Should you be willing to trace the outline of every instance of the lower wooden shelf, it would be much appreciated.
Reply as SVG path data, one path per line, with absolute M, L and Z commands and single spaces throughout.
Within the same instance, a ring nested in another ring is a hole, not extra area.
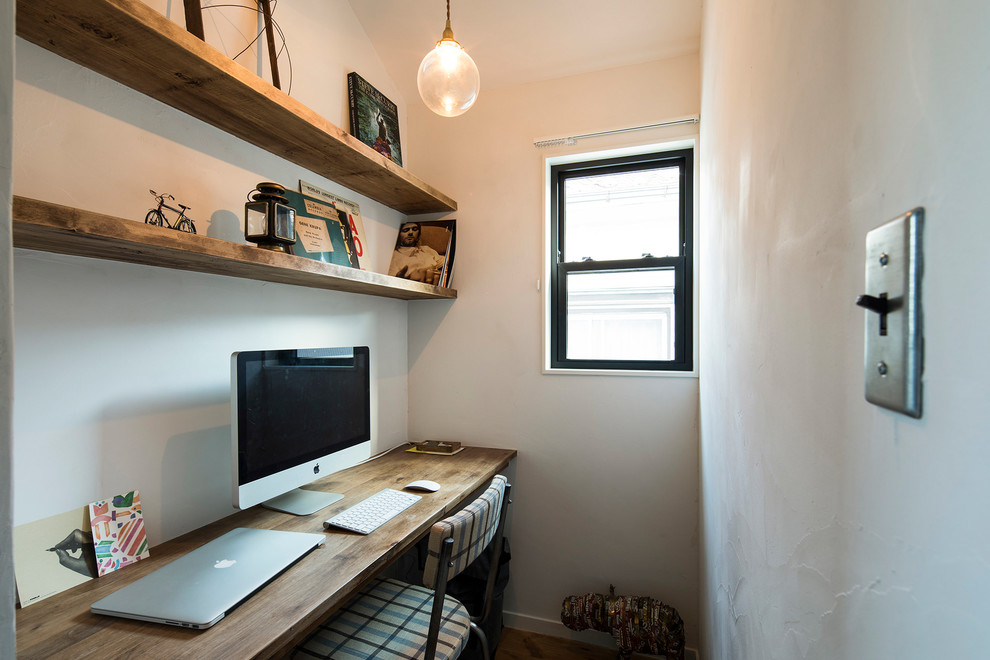
M 14 247 L 264 281 L 408 300 L 427 299 L 457 299 L 456 289 L 438 287 L 367 271 L 344 267 L 199 235 L 191 234 L 24 197 L 13 196 L 13 241 Z

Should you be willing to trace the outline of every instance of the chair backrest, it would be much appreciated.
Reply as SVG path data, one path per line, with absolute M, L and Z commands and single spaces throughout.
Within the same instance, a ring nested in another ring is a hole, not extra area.
M 446 539 L 452 539 L 450 562 L 447 579 L 453 578 L 474 561 L 487 547 L 498 531 L 507 483 L 507 479 L 501 475 L 496 475 L 490 485 L 477 499 L 460 511 L 434 524 L 430 533 L 428 552 L 424 573 L 424 587 L 435 588 L 440 561 L 441 547 Z

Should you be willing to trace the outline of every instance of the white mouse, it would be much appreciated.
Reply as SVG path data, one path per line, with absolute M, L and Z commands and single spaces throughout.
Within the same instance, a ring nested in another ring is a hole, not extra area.
M 429 480 L 418 480 L 410 483 L 405 486 L 405 489 L 426 491 L 430 492 L 434 492 L 440 489 L 440 484 Z

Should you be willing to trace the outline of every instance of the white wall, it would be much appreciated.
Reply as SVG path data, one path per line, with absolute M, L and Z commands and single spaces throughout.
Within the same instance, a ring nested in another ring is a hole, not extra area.
M 14 68 L 14 2 L 0 3 L 0 61 L 7 63 L 0 70 L 0 135 L 0 249 L 2 269 L 0 269 L 0 484 L 4 484 L 0 489 L 0 657 L 13 657 L 15 653 L 14 612 L 14 578 L 12 561 L 11 510 L 11 433 L 12 399 L 10 395 L 12 379 L 12 317 L 10 305 L 12 293 L 11 218 L 12 105 Z
M 511 580 L 505 604 L 511 626 L 566 636 L 559 619 L 562 598 L 576 593 L 607 592 L 611 582 L 621 594 L 655 596 L 676 607 L 686 622 L 689 646 L 696 644 L 698 615 L 698 518 L 697 379 L 680 377 L 546 375 L 541 371 L 542 295 L 535 286 L 542 273 L 544 158 L 565 151 L 541 151 L 532 145 L 534 138 L 648 124 L 699 112 L 698 56 L 692 56 L 506 89 L 483 90 L 476 106 L 460 118 L 443 119 L 416 105 L 409 112 L 408 143 L 414 153 L 413 166 L 420 175 L 459 201 L 458 228 L 454 283 L 461 297 L 454 304 L 432 303 L 410 308 L 410 439 L 458 439 L 470 444 L 518 448 L 513 498 Z M 683 128 L 583 141 L 568 149 L 571 153 L 681 137 Z
M 140 490 L 152 545 L 232 512 L 229 401 L 229 355 L 237 349 L 366 344 L 372 349 L 374 450 L 404 442 L 407 428 L 407 302 L 21 250 L 14 251 L 16 365 L 14 371 L 14 524 L 21 524 L 135 488 Z M 273 180 L 294 188 L 302 177 L 360 203 L 377 271 L 385 268 L 401 215 L 20 39 L 17 43 L 14 119 L 14 191 L 18 194 L 141 221 L 153 200 L 147 189 L 169 192 L 188 206 L 201 234 L 243 242 L 241 219 L 247 193 L 260 181 Z M 347 3 L 314 1 L 281 4 L 276 14 L 292 50 L 296 70 L 292 93 L 336 124 L 346 126 L 346 72 L 356 69 L 394 95 L 394 89 Z M 340 38 L 314 38 L 314 20 L 329 26 Z M 235 30 L 222 38 L 230 55 L 242 47 Z M 305 62 L 320 62 L 318 72 Z
M 990 135 L 985 126 L 990 93 L 990 5 L 984 2 L 933 3 L 922 0 L 800 3 L 716 0 L 705 4 L 702 64 L 701 387 L 704 657 L 733 659 L 810 658 L 984 658 L 990 645 L 990 528 L 987 524 L 990 452 L 987 435 L 990 359 L 986 344 L 990 186 Z M 853 302 L 863 290 L 864 241 L 867 231 L 916 206 L 925 206 L 923 302 L 925 346 L 924 417 L 918 421 L 871 406 L 863 400 L 863 312 Z

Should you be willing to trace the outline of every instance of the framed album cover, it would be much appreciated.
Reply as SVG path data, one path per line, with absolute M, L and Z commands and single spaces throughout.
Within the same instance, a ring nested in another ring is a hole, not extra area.
M 433 221 L 411 221 L 403 223 L 400 227 L 388 272 L 389 275 L 444 287 L 450 286 L 456 241 L 456 221 L 452 219 Z
M 355 72 L 350 72 L 347 77 L 350 118 L 350 132 L 362 142 L 401 166 L 402 161 L 397 105 Z
M 357 268 L 359 266 L 345 212 L 338 210 L 331 202 L 314 198 L 293 190 L 285 190 L 284 195 L 295 211 L 296 242 L 292 247 L 292 254 L 319 261 Z

